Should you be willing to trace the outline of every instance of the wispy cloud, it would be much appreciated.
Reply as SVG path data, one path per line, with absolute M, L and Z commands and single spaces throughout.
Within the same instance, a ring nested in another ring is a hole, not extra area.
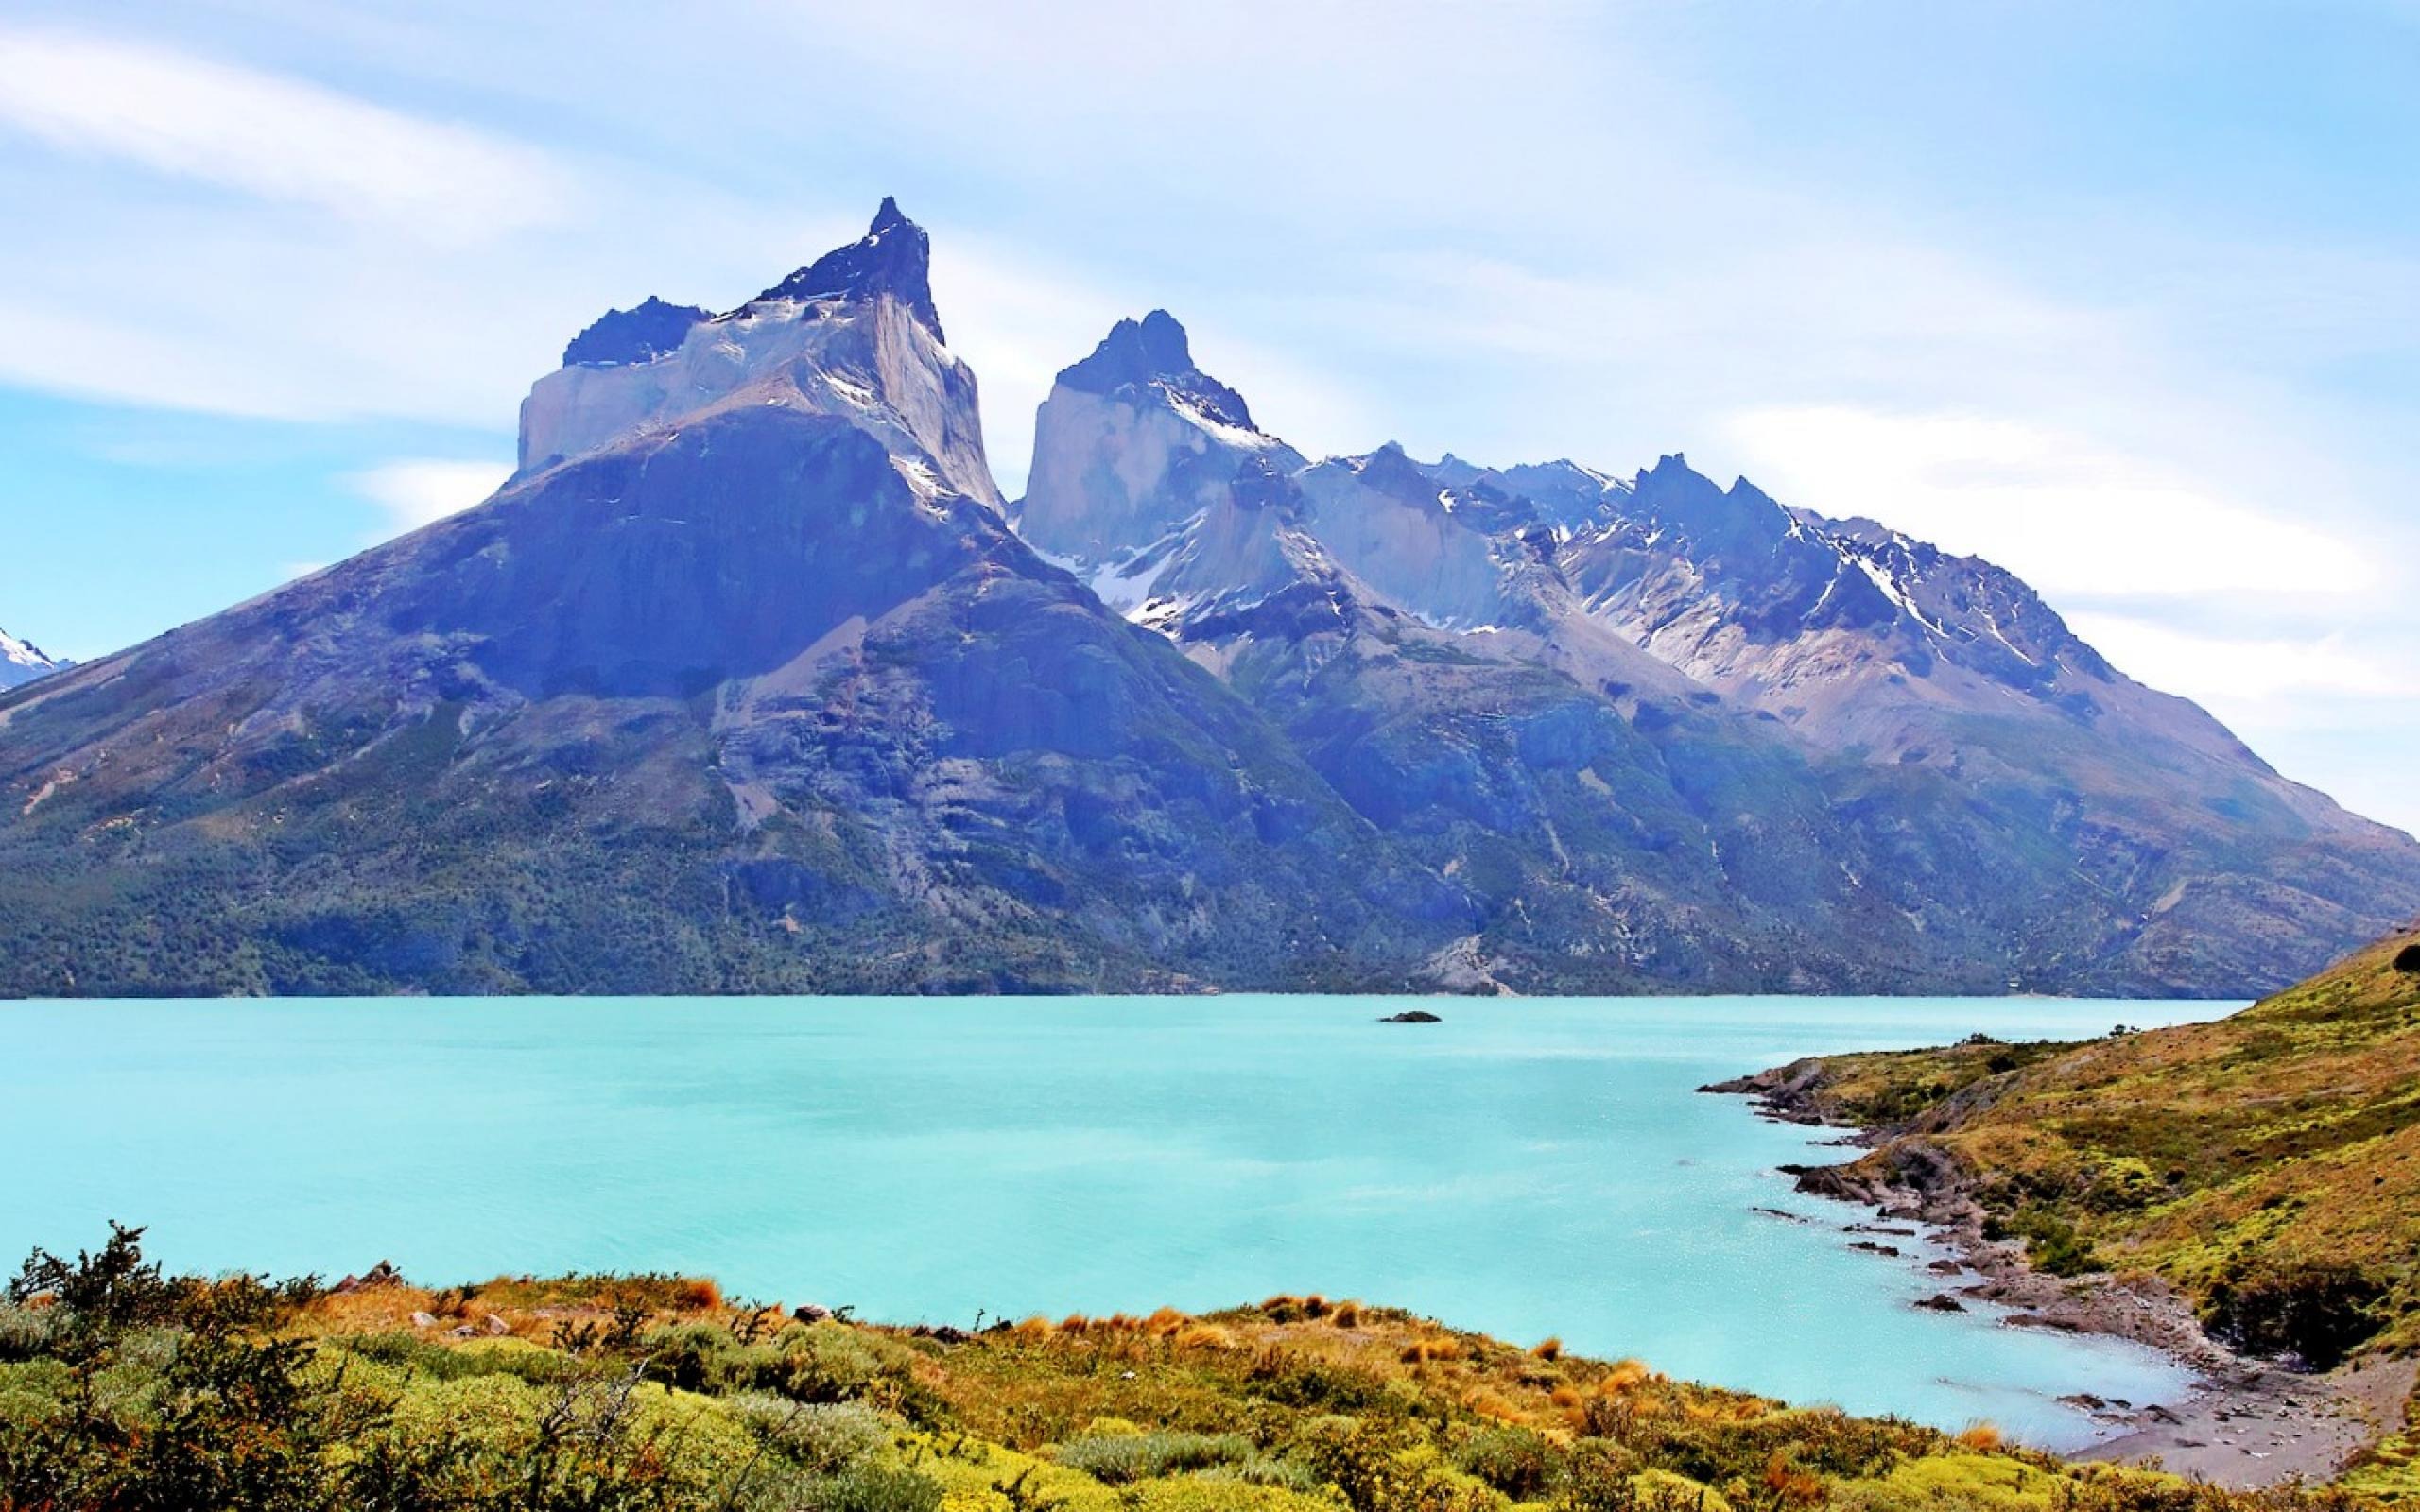
M 511 468 L 500 463 L 431 459 L 401 459 L 352 474 L 347 481 L 355 491 L 379 506 L 387 513 L 390 535 L 414 530 L 480 503 L 493 494 L 510 475 Z
M 2136 617 L 2080 611 L 2067 616 L 2070 627 L 2136 679 L 2219 708 L 2269 702 L 2299 695 L 2336 695 L 2361 698 L 2411 696 L 2408 678 L 2375 648 L 2343 632 L 2310 638 L 2268 638 L 2198 634 Z
M 65 31 L 0 27 L 0 121 L 64 151 L 118 159 L 271 201 L 302 205 L 430 241 L 454 245 L 555 219 L 564 209 L 568 190 L 562 169 L 538 151 L 479 131 L 384 108 L 302 81 L 103 37 Z
M 2238 500 L 2169 467 L 2098 445 L 2088 438 L 2005 419 L 1823 405 L 1757 409 L 1732 418 L 1729 435 L 1769 491 L 1830 515 L 1867 515 L 1951 549 L 1991 558 L 2049 593 L 2115 597 L 2174 597 L 2255 590 L 2269 593 L 2342 594 L 2375 588 L 2380 576 L 2370 555 L 2328 532 Z

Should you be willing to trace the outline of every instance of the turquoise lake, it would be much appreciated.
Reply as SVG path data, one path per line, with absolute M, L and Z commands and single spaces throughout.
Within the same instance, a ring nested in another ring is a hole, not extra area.
M 1847 1246 L 1861 1211 L 1796 1195 L 1776 1164 L 1840 1158 L 1812 1131 L 1759 1121 L 1741 1099 L 1695 1094 L 1694 1087 L 1814 1052 L 1936 1043 L 1979 1030 L 2010 1038 L 2068 1037 L 2220 1016 L 2234 1005 L 1928 999 L 1419 1000 L 1447 1021 L 1427 1026 L 1373 1022 L 1410 1000 L 1240 997 L 1180 999 L 205 1002 L 0 1005 L 0 1131 L 13 1168 L 0 1204 L 0 1259 L 95 1244 L 109 1217 L 150 1226 L 149 1248 L 175 1267 L 341 1274 L 390 1257 L 415 1280 L 448 1283 L 509 1271 L 670 1270 L 715 1275 L 735 1296 L 843 1306 L 888 1322 L 1228 1306 L 1286 1290 L 1367 1298 L 1526 1342 L 1555 1334 L 1576 1352 L 1640 1358 L 1671 1374 L 1954 1427 L 1981 1418 L 2048 1447 L 2078 1447 L 2094 1428 L 2056 1399 L 2082 1390 L 2145 1403 L 2186 1389 L 2184 1373 L 2143 1349 L 1913 1309 L 1942 1279 Z

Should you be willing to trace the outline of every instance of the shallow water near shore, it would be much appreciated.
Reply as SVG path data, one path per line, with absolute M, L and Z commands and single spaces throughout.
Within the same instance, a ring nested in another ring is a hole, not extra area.
M 1943 999 L 1414 1000 L 1236 997 L 1015 1000 L 433 1000 L 26 1004 L 0 1006 L 0 1137 L 13 1157 L 0 1212 L 0 1257 L 95 1244 L 109 1218 L 150 1225 L 149 1248 L 174 1267 L 340 1274 L 389 1257 L 417 1281 L 450 1282 L 514 1271 L 657 1270 L 716 1275 L 735 1297 L 855 1306 L 861 1316 L 895 1322 L 1236 1305 L 1282 1290 L 1363 1297 L 1528 1343 L 1553 1334 L 1577 1353 L 1638 1357 L 1673 1375 L 1954 1427 L 1981 1418 L 2046 1448 L 2080 1448 L 2096 1428 L 2056 1399 L 2079 1391 L 2144 1404 L 2186 1390 L 2182 1369 L 2132 1345 L 1999 1326 L 1992 1311 L 1939 1314 L 1910 1305 L 1942 1287 L 1912 1241 L 1899 1262 L 1852 1250 L 1842 1226 L 1871 1214 L 1794 1194 L 1778 1163 L 1840 1159 L 1822 1132 L 1772 1124 L 1694 1087 L 1815 1052 L 1939 1043 L 1979 1030 L 2017 1040 L 2217 1018 L 2235 1004 Z M 1442 1013 L 1435 1025 L 1373 1022 L 1406 1005 Z

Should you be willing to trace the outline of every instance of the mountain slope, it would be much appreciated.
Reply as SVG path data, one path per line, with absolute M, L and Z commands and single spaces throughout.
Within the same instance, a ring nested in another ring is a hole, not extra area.
M 2420 845 L 2280 776 L 2198 706 L 2129 679 L 2078 636 L 2026 583 L 1983 559 L 1955 557 L 1867 520 L 1838 522 L 1784 507 L 1743 479 L 1723 490 L 1673 456 L 1602 497 L 1599 523 L 1570 539 L 1560 560 L 1592 613 L 1737 705 L 1772 715 L 1812 747 L 1871 765 L 1930 771 L 2028 818 L 2107 901 L 2110 948 L 2125 951 L 2154 983 L 2234 982 L 2270 989 L 2420 909 Z
M 0 912 L 20 921 L 0 990 L 29 992 L 471 990 L 725 991 L 1349 984 L 1449 938 L 1464 905 L 1454 887 L 1405 866 L 1239 701 L 1159 638 L 1129 626 L 1017 541 L 990 504 L 970 378 L 942 344 L 922 280 L 924 234 L 887 203 L 867 239 L 648 357 L 550 374 L 526 406 L 528 467 L 491 502 L 232 610 L 0 701 Z

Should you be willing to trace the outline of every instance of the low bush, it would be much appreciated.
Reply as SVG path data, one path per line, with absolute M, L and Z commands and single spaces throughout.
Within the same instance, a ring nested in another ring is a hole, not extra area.
M 2298 1266 L 2219 1282 L 2212 1289 L 2203 1320 L 2211 1333 L 2246 1353 L 2294 1359 L 2313 1370 L 2327 1370 L 2342 1363 L 2348 1352 L 2377 1332 L 2383 1324 L 2374 1309 L 2388 1292 L 2386 1284 L 2351 1264 L 2311 1262 Z
M 795 1401 L 759 1391 L 732 1399 L 731 1409 L 765 1444 L 796 1465 L 821 1475 L 838 1474 L 870 1463 L 894 1441 L 899 1425 L 878 1411 L 861 1402 L 816 1403 Z
M 1172 1432 L 1088 1435 L 1060 1445 L 1052 1453 L 1057 1462 L 1112 1485 L 1125 1485 L 1144 1480 L 1244 1463 L 1253 1457 L 1253 1445 L 1240 1435 L 1210 1435 Z
M 1452 1461 L 1461 1469 L 1518 1502 L 1533 1499 L 1546 1489 L 1555 1469 L 1554 1456 L 1547 1440 L 1536 1433 L 1521 1428 L 1480 1429 L 1466 1437 L 1453 1449 Z

